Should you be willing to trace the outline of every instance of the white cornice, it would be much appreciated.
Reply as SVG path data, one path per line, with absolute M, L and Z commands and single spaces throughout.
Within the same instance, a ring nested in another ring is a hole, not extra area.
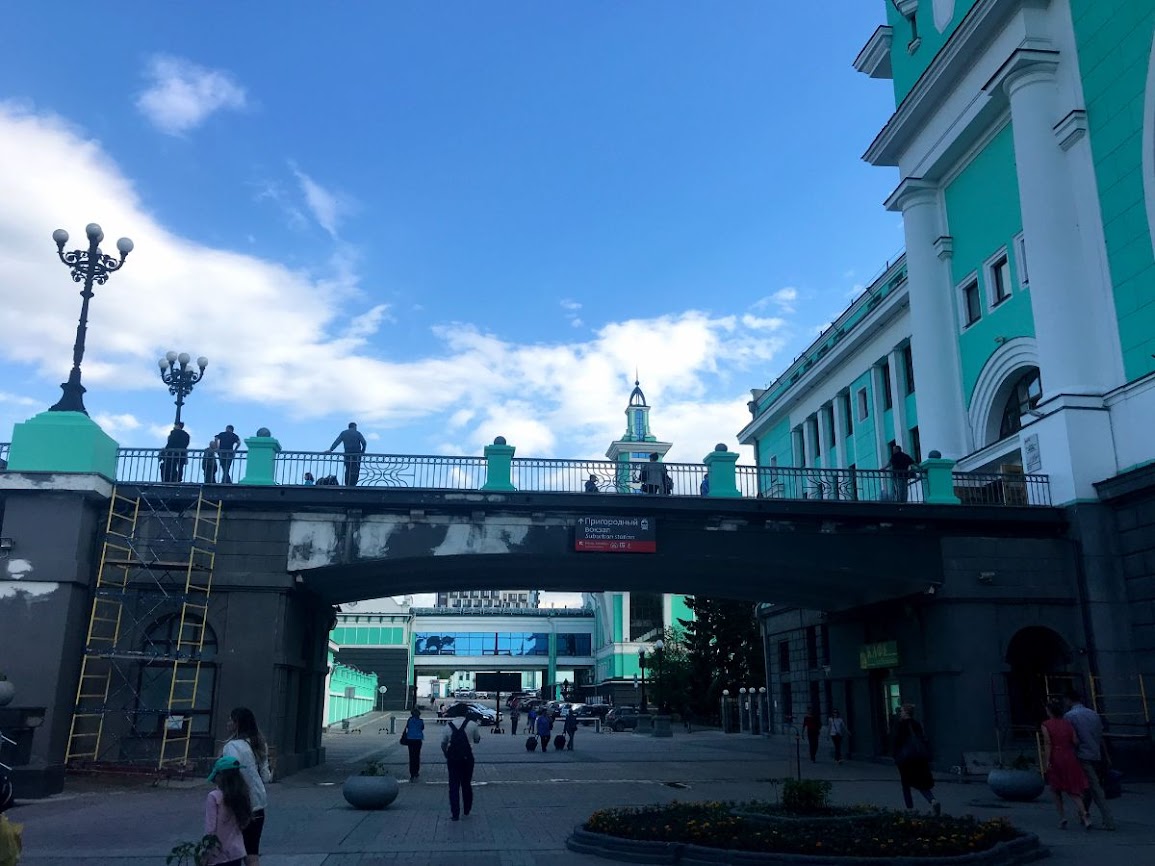
M 877 28 L 855 59 L 853 64 L 856 71 L 863 73 L 874 79 L 892 79 L 891 49 L 893 40 L 893 29 L 889 26 L 884 25 Z
M 941 261 L 945 261 L 953 257 L 953 236 L 941 236 L 935 240 L 934 245 L 935 250 L 938 257 Z
M 915 84 L 864 154 L 863 159 L 872 165 L 898 166 L 900 157 L 914 138 L 960 80 L 972 67 L 981 45 L 988 41 L 1021 6 L 1023 0 L 978 0 Z
M 894 212 L 901 212 L 911 205 L 922 203 L 937 203 L 938 189 L 937 185 L 919 178 L 904 178 L 883 204 L 887 210 Z
M 1074 109 L 1054 127 L 1054 132 L 1063 150 L 1067 151 L 1085 136 L 1088 130 L 1087 114 L 1085 110 Z
M 1051 43 L 1040 40 L 1032 40 L 1015 49 L 983 86 L 983 90 L 990 95 L 995 95 L 1001 92 L 1009 93 L 1016 82 L 1026 75 L 1038 73 L 1053 75 L 1058 66 L 1060 54 Z

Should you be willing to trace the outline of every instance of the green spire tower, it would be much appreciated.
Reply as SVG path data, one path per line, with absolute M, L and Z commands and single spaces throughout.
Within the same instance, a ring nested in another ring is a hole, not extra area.
M 672 446 L 672 443 L 658 441 L 651 431 L 649 417 L 650 407 L 640 386 L 640 382 L 636 376 L 634 389 L 630 394 L 626 410 L 627 426 L 624 435 L 618 440 L 611 443 L 606 453 L 606 458 L 619 464 L 617 473 L 619 492 L 630 492 L 629 486 L 633 468 L 631 464 L 648 462 L 652 453 L 658 453 L 660 461 Z

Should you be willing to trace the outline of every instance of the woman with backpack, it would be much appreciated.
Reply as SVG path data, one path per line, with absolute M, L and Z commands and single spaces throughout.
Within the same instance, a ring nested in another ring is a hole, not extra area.
M 449 781 L 449 794 L 451 817 L 453 821 L 459 820 L 462 804 L 467 817 L 470 813 L 473 805 L 472 778 L 474 767 L 474 759 L 472 745 L 480 742 L 480 733 L 476 724 L 468 720 L 467 715 L 457 719 L 451 719 L 446 722 L 441 742 L 441 748 L 446 757 Z

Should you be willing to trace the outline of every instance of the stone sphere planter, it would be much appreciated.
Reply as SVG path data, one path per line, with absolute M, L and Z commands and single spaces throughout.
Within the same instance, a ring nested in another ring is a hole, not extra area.
M 343 797 L 355 809 L 374 810 L 384 809 L 396 799 L 399 793 L 399 784 L 394 777 L 385 775 L 371 776 L 358 775 L 349 777 L 342 788 Z
M 1045 788 L 1045 783 L 1041 775 L 1035 770 L 997 769 L 990 770 L 987 780 L 990 789 L 1001 799 L 1016 802 L 1031 802 L 1038 798 L 1043 792 Z
M 10 680 L 0 680 L 0 707 L 6 706 L 14 700 L 15 696 L 15 686 Z

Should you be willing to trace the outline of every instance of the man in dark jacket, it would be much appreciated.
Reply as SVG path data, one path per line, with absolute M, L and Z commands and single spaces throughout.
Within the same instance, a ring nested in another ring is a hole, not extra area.
M 361 456 L 366 451 L 367 445 L 365 438 L 357 429 L 356 423 L 350 422 L 347 429 L 341 432 L 327 451 L 333 452 L 338 444 L 342 445 L 344 453 L 345 481 L 345 486 L 356 486 L 359 478 Z
M 915 463 L 914 459 L 904 452 L 898 444 L 893 444 L 890 461 L 888 465 L 892 475 L 895 501 L 902 503 L 908 502 L 909 485 L 912 475 L 911 468 Z
M 239 435 L 235 434 L 233 425 L 227 425 L 224 431 L 217 434 L 216 438 L 218 442 L 219 461 L 222 472 L 222 483 L 232 483 L 231 468 L 235 455 L 235 451 L 239 447 L 240 441 Z
M 567 750 L 572 751 L 574 746 L 574 739 L 578 725 L 578 718 L 573 707 L 570 707 L 563 726 L 563 732 L 567 737 Z
M 160 457 L 162 483 L 182 483 L 185 466 L 187 462 L 187 450 L 190 443 L 190 435 L 185 431 L 183 422 L 176 422 L 168 437 Z

